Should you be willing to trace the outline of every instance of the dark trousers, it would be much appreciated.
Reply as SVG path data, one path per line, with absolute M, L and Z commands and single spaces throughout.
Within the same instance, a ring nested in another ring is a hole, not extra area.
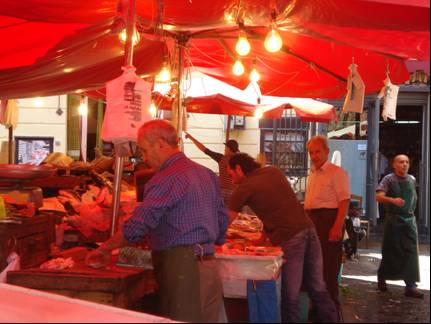
M 157 284 L 159 289 L 159 306 L 161 315 L 177 321 L 196 322 L 203 322 L 200 295 L 200 282 L 199 265 L 195 258 L 195 253 L 191 247 L 178 247 L 163 251 L 153 251 L 152 255 Z
M 337 209 L 316 209 L 314 210 L 308 210 L 307 213 L 313 222 L 321 244 L 323 259 L 323 274 L 327 287 L 327 289 L 331 296 L 336 306 L 339 307 L 339 288 L 338 277 L 341 265 L 342 257 L 342 239 L 338 242 L 329 242 L 328 238 L 330 229 L 331 229 L 336 219 L 337 213 Z
M 223 289 L 222 282 L 218 274 L 217 261 L 214 259 L 210 260 L 205 260 L 197 261 L 199 266 L 200 278 L 200 289 L 202 308 L 203 323 L 215 323 L 219 322 L 221 313 L 223 308 Z

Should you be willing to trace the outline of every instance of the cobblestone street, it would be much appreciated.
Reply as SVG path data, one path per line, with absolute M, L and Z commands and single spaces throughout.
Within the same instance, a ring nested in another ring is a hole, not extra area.
M 387 281 L 388 285 L 388 292 L 381 292 L 376 289 L 377 271 L 381 259 L 380 248 L 380 243 L 372 241 L 369 249 L 359 249 L 360 256 L 358 261 L 352 261 L 346 260 L 343 267 L 343 275 L 341 291 L 343 298 L 343 314 L 344 322 L 356 322 L 371 323 L 375 322 L 410 323 L 414 322 L 425 323 L 430 323 L 430 263 L 429 244 L 421 244 L 419 249 L 420 251 L 420 261 L 421 281 L 417 286 L 425 294 L 424 299 L 409 298 L 404 296 L 404 281 Z

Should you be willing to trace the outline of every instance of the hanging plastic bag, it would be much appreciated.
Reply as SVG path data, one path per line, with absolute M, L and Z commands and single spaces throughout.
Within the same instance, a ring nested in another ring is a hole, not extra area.
M 20 258 L 18 254 L 14 252 L 11 252 L 7 259 L 7 265 L 0 274 L 0 283 L 6 283 L 7 276 L 7 272 L 11 271 L 20 270 Z
M 151 104 L 151 94 L 152 84 L 143 80 L 135 74 L 135 67 L 132 66 L 122 67 L 124 73 L 119 77 L 106 83 L 107 103 L 107 107 L 103 122 L 101 134 L 104 141 L 114 143 L 114 145 L 118 145 L 129 142 L 136 142 L 137 138 L 137 132 L 140 126 L 147 121 L 152 119 L 149 108 Z
M 385 122 L 388 118 L 396 121 L 397 96 L 399 91 L 399 86 L 392 84 L 389 77 L 387 77 L 384 82 L 385 85 L 382 88 L 378 96 L 379 100 L 380 99 L 384 98 L 384 101 L 382 113 L 382 117 Z
M 343 113 L 352 112 L 359 113 L 363 112 L 364 99 L 365 93 L 365 85 L 357 69 L 357 64 L 351 64 L 349 68 L 350 70 L 350 74 L 348 78 L 347 87 L 348 93 L 347 93 L 343 107 Z

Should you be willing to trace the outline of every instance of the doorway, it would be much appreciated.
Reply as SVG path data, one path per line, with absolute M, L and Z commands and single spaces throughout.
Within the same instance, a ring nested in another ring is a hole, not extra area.
M 420 172 L 420 162 L 422 159 L 422 120 L 423 106 L 397 106 L 397 120 L 380 121 L 379 136 L 379 151 L 384 156 L 380 158 L 380 168 L 379 173 L 382 176 L 393 171 L 391 166 L 393 157 L 398 154 L 405 154 L 409 156 L 410 160 L 410 169 L 409 173 L 416 178 L 417 190 L 420 202 L 421 197 L 419 196 Z M 418 228 L 421 232 L 420 224 L 424 224 L 425 215 L 419 215 L 419 202 L 415 212 L 418 222 Z M 384 221 L 384 213 L 380 212 L 380 217 L 379 222 Z

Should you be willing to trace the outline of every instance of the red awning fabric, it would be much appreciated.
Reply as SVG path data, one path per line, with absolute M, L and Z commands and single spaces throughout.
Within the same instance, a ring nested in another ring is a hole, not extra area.
M 215 95 L 199 97 L 190 97 L 186 98 L 186 104 L 187 112 L 194 113 L 219 114 L 255 117 L 255 111 L 259 109 L 262 113 L 262 118 L 281 118 L 285 109 L 294 109 L 297 116 L 304 122 L 321 122 L 328 123 L 334 120 L 335 116 L 335 108 L 330 105 L 323 107 L 316 107 L 316 105 L 304 105 L 292 103 L 288 104 L 281 104 L 277 106 L 273 105 L 254 105 L 230 98 L 221 94 L 215 94 Z M 166 110 L 171 110 L 174 103 L 172 99 L 165 97 L 159 93 L 153 93 L 153 99 L 159 109 Z
M 354 60 L 365 83 L 367 93 L 376 92 L 381 87 L 388 66 L 392 83 L 402 83 L 408 79 L 408 73 L 402 61 L 409 59 L 429 60 L 429 32 L 430 20 L 429 1 L 415 0 L 313 0 L 251 0 L 247 1 L 227 0 L 198 1 L 180 0 L 164 0 L 164 8 L 159 8 L 156 1 L 137 1 L 138 30 L 152 39 L 145 39 L 136 47 L 134 63 L 138 74 L 153 75 L 161 67 L 163 56 L 163 44 L 154 40 L 155 27 L 163 23 L 166 38 L 180 33 L 189 38 L 187 63 L 198 70 L 240 87 L 245 87 L 248 83 L 245 77 L 239 78 L 232 75 L 231 68 L 234 58 L 233 52 L 238 29 L 236 19 L 240 13 L 253 47 L 252 54 L 243 61 L 249 70 L 254 59 L 262 77 L 260 84 L 263 94 L 299 97 L 339 98 L 344 95 L 349 64 Z M 94 89 L 121 74 L 122 56 L 122 46 L 111 32 L 114 20 L 124 15 L 124 7 L 128 1 L 106 0 L 79 1 L 61 0 L 29 0 L 25 1 L 3 0 L 0 9 L 0 37 L 2 44 L 0 51 L 0 98 L 10 98 L 52 95 L 84 89 Z M 276 54 L 268 54 L 263 48 L 262 40 L 266 35 L 273 10 L 277 11 L 277 25 L 284 41 L 284 50 Z
M 218 94 L 213 96 L 190 98 L 186 101 L 187 111 L 189 112 L 234 115 L 240 115 L 252 117 L 255 116 L 255 111 L 259 108 L 262 112 L 262 118 L 281 118 L 284 110 L 287 109 L 294 109 L 297 116 L 304 122 L 321 122 L 328 123 L 335 119 L 335 108 L 331 106 L 319 109 L 314 107 L 308 108 L 297 105 L 285 104 L 275 107 L 272 105 L 252 105 L 226 97 L 220 94 Z
M 67 35 L 44 53 L 42 58 L 28 57 L 28 64 L 18 67 L 0 70 L 0 98 L 15 98 L 45 96 L 62 94 L 74 91 L 103 88 L 106 82 L 119 76 L 122 72 L 121 67 L 124 62 L 124 45 L 119 41 L 118 36 L 105 32 L 111 23 L 106 23 L 79 29 Z M 163 63 L 163 57 L 164 43 L 144 39 L 135 47 L 134 56 L 134 64 L 139 75 L 149 75 L 157 73 Z M 50 30 L 56 30 L 56 25 L 48 24 Z

